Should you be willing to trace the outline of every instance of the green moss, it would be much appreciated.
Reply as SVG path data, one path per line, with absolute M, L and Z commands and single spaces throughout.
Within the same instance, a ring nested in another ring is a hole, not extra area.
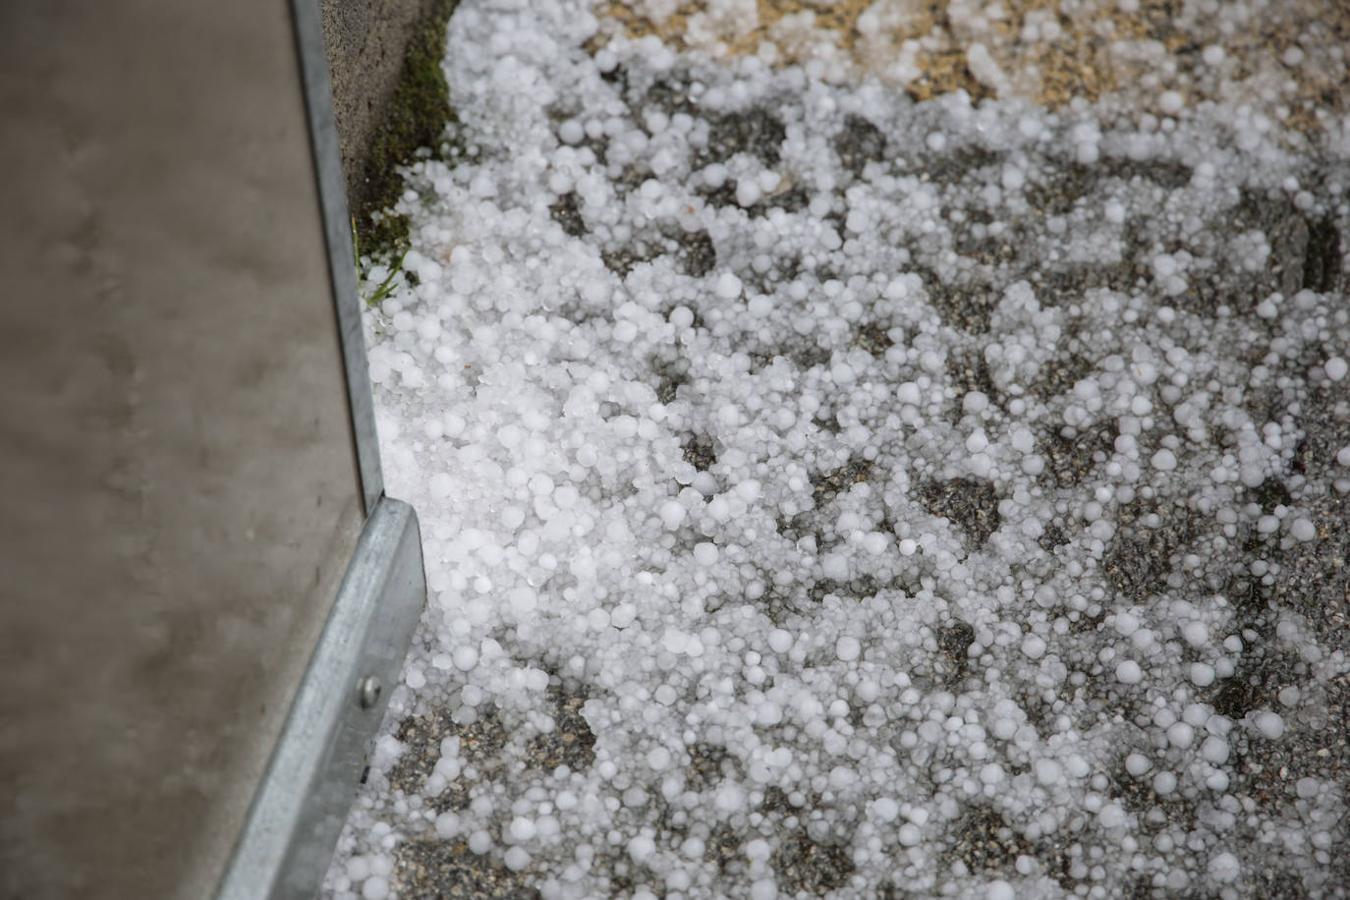
M 402 257 L 410 247 L 410 223 L 407 215 L 390 212 L 387 208 L 392 203 L 366 219 L 364 224 L 358 219 L 357 228 L 361 235 L 361 244 L 370 255 L 371 259 L 385 262 Z M 396 182 L 394 197 L 396 200 L 401 186 L 401 180 L 396 171 L 391 174 L 390 180 Z
M 408 43 L 397 87 L 380 126 L 372 139 L 364 173 L 367 191 L 359 209 L 355 210 L 355 224 L 363 250 L 374 260 L 390 262 L 400 259 L 409 247 L 409 222 L 406 216 L 391 211 L 404 189 L 402 168 L 417 158 L 417 150 L 428 148 L 433 159 L 442 158 L 444 131 L 454 118 L 441 65 L 444 54 L 447 22 L 458 0 L 435 0 Z

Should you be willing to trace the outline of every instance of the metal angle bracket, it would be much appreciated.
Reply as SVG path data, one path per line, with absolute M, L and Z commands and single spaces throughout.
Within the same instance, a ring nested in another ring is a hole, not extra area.
M 263 898 L 312 898 L 318 890 L 359 784 L 371 740 L 381 721 L 423 605 L 426 590 L 419 530 L 415 513 L 409 505 L 384 496 L 369 517 L 268 768 L 256 794 L 245 827 L 217 895 L 220 900 L 257 900 Z

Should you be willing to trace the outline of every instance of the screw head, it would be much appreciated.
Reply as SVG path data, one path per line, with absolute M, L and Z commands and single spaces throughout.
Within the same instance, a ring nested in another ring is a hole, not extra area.
M 376 676 L 365 676 L 358 684 L 358 700 L 361 707 L 365 709 L 373 708 L 378 702 L 382 692 L 382 684 Z

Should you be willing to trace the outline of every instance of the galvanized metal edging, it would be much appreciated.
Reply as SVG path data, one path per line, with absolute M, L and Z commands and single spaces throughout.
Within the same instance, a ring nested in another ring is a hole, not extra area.
M 409 505 L 385 496 L 368 519 L 334 605 L 264 777 L 258 789 L 243 832 L 217 893 L 218 900 L 311 899 L 320 885 L 356 791 L 371 738 L 384 713 L 425 598 L 420 536 L 415 514 Z
M 366 522 L 330 613 L 296 695 L 216 895 L 219 900 L 306 900 L 317 893 L 357 790 L 371 740 L 382 719 L 425 600 L 426 588 L 417 516 L 410 505 L 385 497 L 343 177 L 318 0 L 292 0 L 291 6 L 343 364 Z
M 366 358 L 352 238 L 352 227 L 347 206 L 339 140 L 334 112 L 319 0 L 292 0 L 291 6 L 326 241 L 338 329 L 341 342 L 355 444 L 366 514 L 370 516 L 384 489 L 374 411 Z

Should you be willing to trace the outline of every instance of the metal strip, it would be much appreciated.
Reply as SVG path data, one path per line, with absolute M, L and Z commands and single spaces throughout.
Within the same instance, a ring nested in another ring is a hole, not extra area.
M 334 115 L 319 0 L 291 0 L 292 11 L 329 260 L 338 327 L 343 353 L 354 438 L 367 516 L 371 513 L 384 490 L 372 397 L 365 352 L 350 221 L 347 207 L 338 134 Z
M 218 900 L 311 899 L 318 890 L 355 794 L 373 733 L 379 725 L 423 605 L 425 586 L 419 530 L 414 510 L 402 502 L 383 497 L 369 519 L 271 761 L 251 807 L 247 823 L 219 889 Z

